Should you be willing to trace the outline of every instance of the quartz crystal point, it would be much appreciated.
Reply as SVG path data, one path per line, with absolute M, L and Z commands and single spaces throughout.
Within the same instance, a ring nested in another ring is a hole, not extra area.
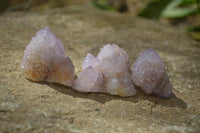
M 147 49 L 140 54 L 133 66 L 132 77 L 132 79 L 135 85 L 139 86 L 142 90 L 144 92 L 148 94 L 154 94 L 158 96 L 159 97 L 167 98 L 171 96 L 172 94 L 172 84 L 171 84 L 167 75 L 165 71 L 165 67 L 163 62 L 156 51 L 152 49 Z
M 99 67 L 99 62 L 97 58 L 92 55 L 93 54 L 88 53 L 84 60 L 82 64 L 82 68 L 85 69 L 90 66 L 92 66 L 94 68 L 98 69 Z
M 88 53 L 84 60 L 82 64 L 82 67 L 83 71 L 79 73 L 78 79 L 77 79 L 74 81 L 73 88 L 78 91 L 85 92 L 103 92 L 104 88 L 104 82 L 103 75 L 101 71 L 99 71 L 99 62 L 97 58 L 92 55 L 93 54 Z
M 74 80 L 74 66 L 70 58 L 66 57 L 63 45 L 59 39 L 51 32 L 49 28 L 44 28 L 37 32 L 35 37 L 33 37 L 31 41 L 25 50 L 23 59 L 22 64 L 22 69 L 26 77 L 26 78 L 30 79 L 34 81 L 43 81 L 59 83 L 64 85 L 71 86 Z
M 127 52 L 122 49 L 116 45 L 114 43 L 113 45 L 109 44 L 107 45 L 106 45 L 102 48 L 97 56 L 97 60 L 98 59 L 100 63 L 100 67 L 105 79 L 105 82 L 106 92 L 111 94 L 113 95 L 128 96 L 132 96 L 136 94 L 136 91 L 134 85 L 132 84 L 131 77 L 130 63 L 129 62 Z
M 100 92 L 109 93 L 113 95 L 127 96 L 131 96 L 136 94 L 136 91 L 132 83 L 131 78 L 130 71 L 130 67 L 127 53 L 116 45 L 112 45 L 108 44 L 108 45 L 104 46 L 101 50 L 97 57 L 97 58 L 90 54 L 88 54 L 82 64 L 83 71 L 79 74 L 78 78 L 74 83 L 73 88 L 79 91 L 90 92 Z
M 103 76 L 101 72 L 99 72 L 96 70 L 91 66 L 88 67 L 81 72 L 80 73 L 77 80 L 74 81 L 73 89 L 74 88 L 76 90 L 83 92 L 103 92 L 104 84 L 103 80 Z

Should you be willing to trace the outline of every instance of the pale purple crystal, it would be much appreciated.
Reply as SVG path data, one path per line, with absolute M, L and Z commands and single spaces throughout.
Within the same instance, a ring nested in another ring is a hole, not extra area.
M 91 66 L 90 66 L 88 67 L 81 72 L 80 73 L 78 77 L 79 78 L 74 81 L 73 89 L 74 88 L 76 90 L 83 92 L 103 92 L 104 86 L 103 76 L 101 72 L 99 72 L 96 70 Z
M 73 86 L 74 89 L 78 91 L 85 92 L 103 92 L 104 88 L 105 88 L 104 83 L 103 75 L 101 71 L 99 71 L 99 62 L 97 58 L 92 55 L 93 54 L 88 53 L 83 62 L 82 63 L 82 67 L 83 71 L 79 73 L 78 79 L 75 80 Z
M 135 88 L 132 83 L 131 78 L 130 64 L 129 62 L 127 53 L 123 49 L 118 46 L 114 44 L 113 45 L 109 44 L 107 45 L 106 45 L 102 48 L 97 57 L 98 61 L 99 59 L 101 69 L 104 76 L 105 80 L 106 91 L 111 94 L 113 95 L 128 96 L 132 96 L 136 94 L 136 92 Z
M 163 62 L 156 51 L 152 49 L 147 49 L 140 54 L 133 66 L 132 77 L 132 79 L 135 85 L 139 86 L 143 91 L 144 92 L 148 94 L 154 94 L 158 96 L 159 97 L 169 98 L 172 94 L 172 84 L 171 84 L 167 75 L 165 71 L 165 66 Z
M 93 54 L 88 53 L 83 62 L 82 63 L 82 69 L 86 69 L 87 67 L 92 66 L 94 68 L 100 67 L 99 66 L 99 62 L 97 58 L 92 55 Z
M 77 80 L 74 83 L 73 88 L 80 91 L 89 92 L 102 92 L 109 93 L 113 95 L 127 96 L 131 96 L 136 94 L 136 91 L 132 83 L 131 78 L 130 71 L 130 67 L 127 53 L 116 45 L 112 45 L 108 44 L 108 45 L 104 46 L 101 50 L 97 57 L 97 58 L 90 54 L 87 55 L 82 64 L 83 70 L 79 75 Z
M 49 28 L 44 28 L 37 32 L 35 37 L 33 37 L 29 45 L 28 44 L 25 50 L 23 59 L 22 64 L 22 69 L 26 77 L 26 78 L 30 79 L 34 81 L 43 81 L 54 82 L 69 86 L 71 86 L 74 80 L 74 66 L 70 58 L 66 57 L 63 45 L 59 39 L 51 32 Z

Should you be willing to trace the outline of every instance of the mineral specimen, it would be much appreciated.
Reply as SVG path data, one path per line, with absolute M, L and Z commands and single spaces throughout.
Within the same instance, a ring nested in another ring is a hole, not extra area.
M 92 55 L 93 54 L 88 53 L 84 60 L 82 64 L 83 71 L 79 74 L 78 79 L 75 80 L 73 86 L 74 89 L 83 92 L 103 92 L 104 86 L 104 82 L 103 75 L 99 68 L 99 62 L 97 58 Z
M 103 76 L 102 73 L 96 70 L 91 66 L 89 66 L 80 73 L 77 80 L 74 81 L 73 89 L 74 88 L 76 90 L 83 92 L 103 92 L 104 86 Z
M 82 64 L 83 70 L 79 75 L 77 80 L 74 83 L 73 87 L 77 90 L 87 92 L 95 91 L 96 92 L 102 92 L 109 93 L 113 95 L 127 96 L 131 96 L 136 94 L 136 91 L 131 81 L 130 66 L 127 53 L 116 45 L 107 44 L 109 45 L 104 46 L 101 50 L 97 57 L 97 58 L 90 54 L 88 54 Z
M 154 94 L 158 96 L 159 97 L 167 98 L 171 96 L 172 94 L 172 85 L 169 80 L 165 71 L 165 67 L 163 62 L 156 51 L 152 49 L 148 49 L 144 51 L 143 51 L 137 59 L 133 66 L 132 77 L 132 79 L 135 85 L 139 86 L 142 90 L 144 92 L 148 94 Z
M 72 62 L 69 57 L 66 57 L 63 45 L 59 39 L 51 32 L 49 28 L 44 28 L 37 32 L 35 37 L 33 37 L 29 45 L 28 44 L 25 50 L 23 59 L 22 64 L 21 66 L 26 78 L 30 79 L 34 81 L 43 81 L 59 83 L 64 85 L 71 86 L 74 80 L 74 66 Z
M 136 92 L 135 88 L 132 83 L 131 78 L 130 64 L 129 62 L 127 52 L 115 45 L 108 44 L 103 47 L 100 52 L 97 56 L 98 61 L 99 59 L 101 69 L 104 76 L 105 80 L 106 91 L 111 94 L 115 95 L 126 96 L 131 96 L 136 94 Z
M 91 66 L 97 69 L 99 68 L 100 70 L 99 66 L 99 62 L 97 58 L 92 55 L 93 54 L 88 53 L 84 60 L 82 64 L 82 68 L 85 69 L 90 66 Z
M 132 96 L 136 94 L 135 88 L 132 82 L 133 81 L 135 85 L 139 86 L 145 93 L 150 94 L 154 94 L 160 97 L 170 97 L 172 93 L 172 86 L 167 75 L 165 71 L 165 67 L 163 62 L 156 51 L 152 49 L 145 50 L 137 59 L 133 67 L 132 76 L 131 73 L 130 66 L 127 53 L 122 49 L 118 46 L 114 44 L 109 44 L 104 46 L 96 57 L 89 53 L 84 60 L 82 64 L 83 71 L 79 73 L 78 77 L 74 82 L 74 66 L 70 58 L 66 56 L 63 45 L 57 37 L 51 32 L 49 28 L 44 28 L 37 32 L 35 37 L 33 37 L 31 41 L 25 50 L 24 55 L 21 66 L 26 78 L 30 79 L 34 81 L 43 81 L 59 83 L 68 86 L 72 86 L 72 88 L 78 91 L 85 92 L 99 92 L 108 93 L 113 95 L 126 96 Z

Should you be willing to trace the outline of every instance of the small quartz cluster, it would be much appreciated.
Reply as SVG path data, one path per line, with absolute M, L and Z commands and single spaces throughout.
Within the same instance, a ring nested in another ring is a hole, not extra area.
M 135 85 L 139 86 L 142 90 L 144 92 L 148 94 L 154 94 L 158 96 L 159 97 L 169 98 L 172 94 L 172 85 L 169 80 L 165 71 L 165 66 L 163 62 L 156 51 L 152 49 L 148 49 L 144 51 L 143 51 L 136 60 L 136 61 L 133 66 L 132 77 L 132 79 Z
M 122 49 L 115 45 L 108 44 L 103 47 L 98 55 L 95 57 L 89 53 L 86 57 L 82 64 L 83 71 L 79 74 L 78 78 L 74 83 L 73 88 L 74 88 L 79 91 L 90 92 L 101 92 L 108 93 L 113 95 L 126 96 L 132 96 L 136 94 L 136 91 L 134 86 L 131 80 L 131 75 L 130 66 L 127 53 Z
M 78 77 L 74 81 L 74 75 L 75 71 L 74 66 L 70 58 L 66 56 L 63 45 L 57 37 L 51 32 L 49 28 L 44 28 L 37 32 L 35 37 L 31 40 L 30 44 L 26 47 L 22 63 L 22 68 L 23 72 L 27 78 L 36 81 L 43 81 L 59 83 L 68 86 L 72 86 L 72 88 L 78 91 L 85 92 L 99 92 L 108 93 L 112 95 L 127 96 L 132 96 L 136 94 L 135 85 L 140 87 L 144 93 L 157 95 L 158 97 L 169 98 L 172 94 L 172 86 L 167 75 L 165 71 L 165 66 L 163 62 L 156 51 L 152 49 L 148 49 L 141 53 L 134 64 L 131 72 L 128 56 L 127 53 L 123 49 L 118 46 L 114 44 L 109 44 L 104 46 L 100 51 L 96 57 L 89 53 L 87 55 L 84 60 L 82 64 L 82 72 L 79 73 Z
M 28 44 L 25 50 L 23 59 L 22 64 L 22 68 L 24 75 L 25 73 L 26 78 L 30 79 L 34 81 L 43 81 L 59 83 L 64 85 L 71 86 L 74 80 L 74 75 L 75 71 L 74 66 L 70 58 L 66 57 L 63 45 L 59 39 L 51 32 L 49 28 L 44 28 L 37 32 L 35 37 L 33 37 L 29 45 Z

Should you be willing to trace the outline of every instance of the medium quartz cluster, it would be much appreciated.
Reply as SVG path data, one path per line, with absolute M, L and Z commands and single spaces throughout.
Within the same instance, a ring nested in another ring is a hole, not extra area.
M 49 28 L 44 28 L 37 32 L 35 37 L 33 37 L 29 45 L 26 47 L 22 63 L 22 69 L 26 77 L 26 78 L 30 79 L 34 81 L 43 81 L 59 83 L 68 86 L 72 86 L 72 84 L 74 80 L 74 66 L 70 58 L 66 57 L 63 45 L 59 39 L 51 32 Z
M 169 98 L 172 94 L 172 85 L 169 80 L 165 71 L 165 66 L 163 62 L 156 51 L 152 49 L 148 49 L 144 51 L 143 51 L 136 60 L 136 61 L 133 66 L 132 77 L 132 79 L 135 85 L 139 86 L 142 90 L 144 92 L 148 94 L 154 94 L 158 96 L 159 97 Z
M 118 46 L 114 44 L 109 44 L 104 46 L 100 51 L 96 57 L 89 53 L 87 55 L 84 60 L 82 64 L 82 72 L 79 73 L 78 77 L 74 81 L 74 76 L 75 70 L 74 66 L 70 58 L 66 56 L 63 45 L 57 37 L 51 32 L 49 28 L 44 28 L 37 32 L 35 37 L 31 40 L 30 44 L 26 47 L 22 63 L 22 68 L 23 72 L 27 78 L 36 81 L 43 81 L 59 83 L 68 86 L 72 86 L 72 88 L 78 91 L 83 92 L 99 92 L 108 93 L 112 95 L 127 96 L 132 96 L 136 94 L 136 91 L 133 83 L 141 88 L 144 93 L 157 95 L 159 97 L 169 98 L 172 94 L 172 86 L 167 75 L 165 71 L 165 67 L 163 62 L 156 51 L 152 49 L 148 49 L 141 53 L 134 64 L 132 72 L 131 71 L 128 57 L 127 53 L 123 49 Z
M 115 45 L 108 44 L 103 47 L 100 52 L 95 58 L 92 54 L 88 54 L 82 64 L 83 71 L 79 74 L 78 78 L 74 83 L 73 88 L 74 88 L 79 91 L 90 92 L 100 92 L 109 93 L 113 95 L 126 96 L 132 96 L 136 94 L 136 91 L 133 84 L 132 85 L 130 66 L 127 53 L 122 49 Z

